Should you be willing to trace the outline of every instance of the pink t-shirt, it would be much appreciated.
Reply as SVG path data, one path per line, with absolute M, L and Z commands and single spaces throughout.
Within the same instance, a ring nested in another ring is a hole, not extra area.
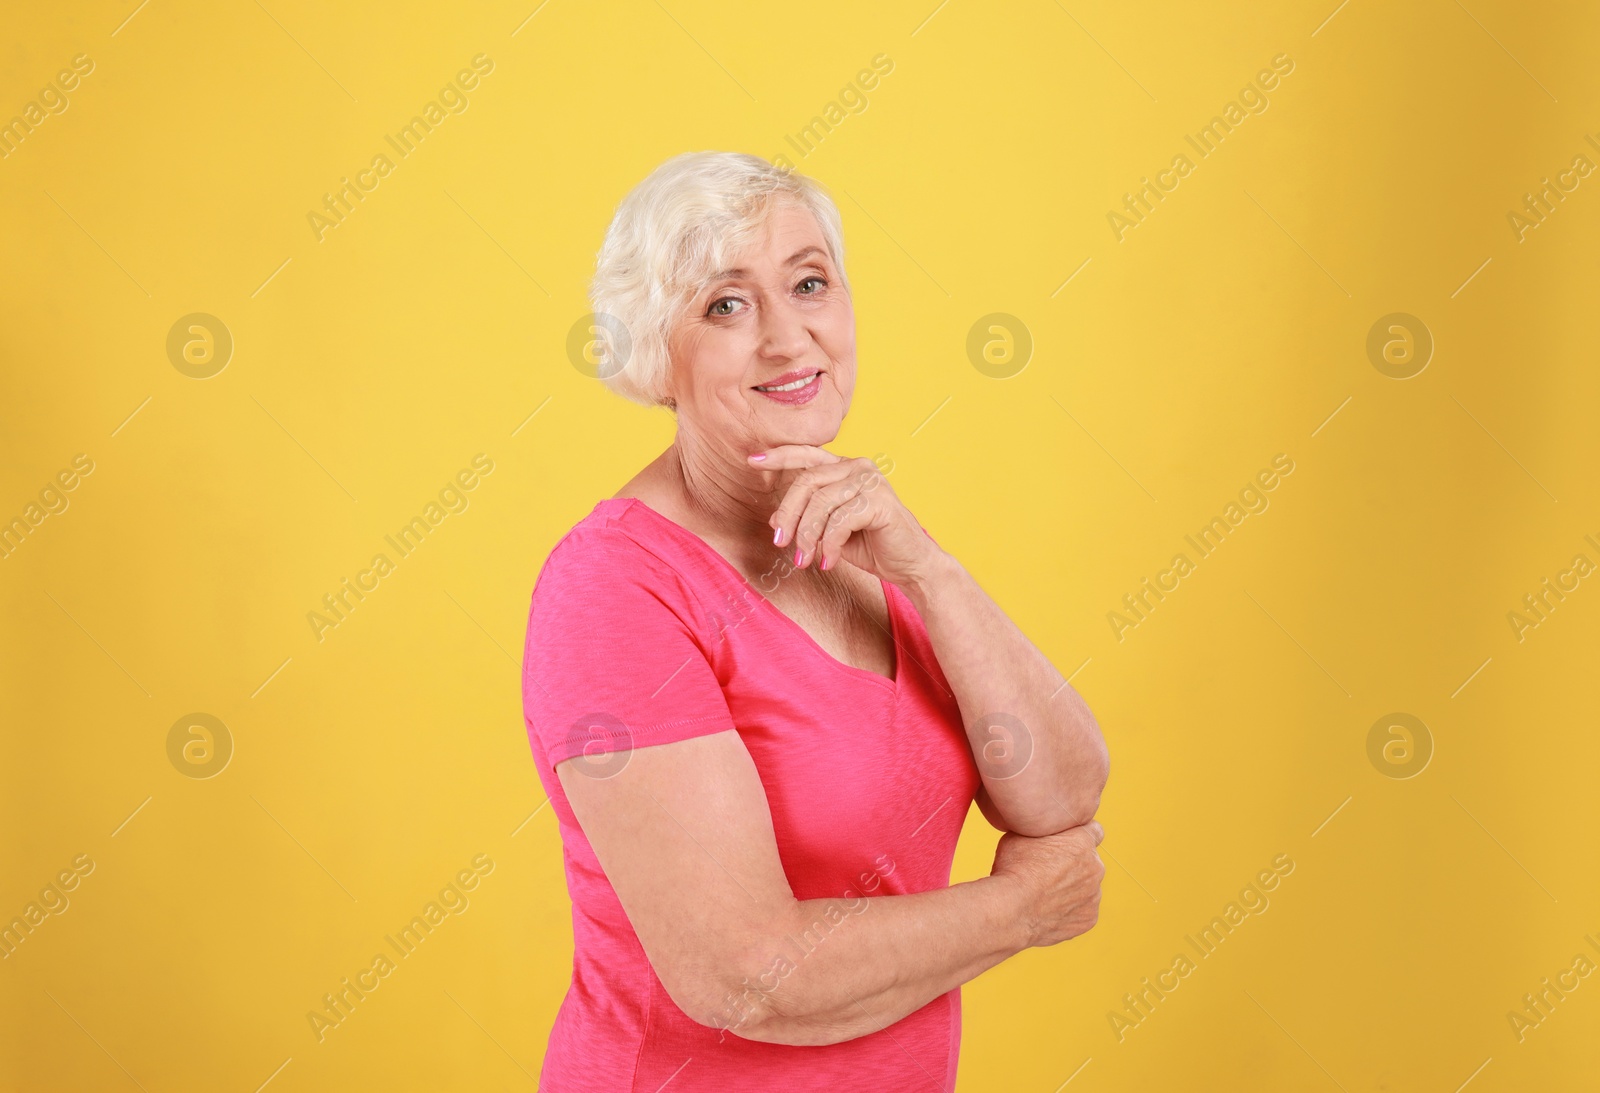
M 623 762 L 627 751 L 735 728 L 751 756 L 765 789 L 782 864 L 796 899 L 841 899 L 852 910 L 830 928 L 846 929 L 853 914 L 870 914 L 870 898 L 948 887 L 954 849 L 979 781 L 958 708 L 915 607 L 894 584 L 883 582 L 896 649 L 895 679 L 843 664 L 773 605 L 702 539 L 634 498 L 604 499 L 554 546 L 534 587 L 525 649 L 523 691 L 525 717 L 538 772 L 559 823 L 575 940 L 572 980 L 552 1029 L 540 1081 L 544 1093 L 680 1093 L 753 1089 L 941 1091 L 954 1090 L 960 1041 L 960 990 L 955 988 L 885 1029 L 830 1046 L 790 1046 L 757 1042 L 692 1021 L 667 995 L 563 793 L 554 766 L 585 752 Z M 793 968 L 803 968 L 805 945 L 827 944 L 820 930 L 783 952 Z M 744 1009 L 732 998 L 724 1023 L 736 1027 Z M 770 591 L 779 571 L 758 581 Z

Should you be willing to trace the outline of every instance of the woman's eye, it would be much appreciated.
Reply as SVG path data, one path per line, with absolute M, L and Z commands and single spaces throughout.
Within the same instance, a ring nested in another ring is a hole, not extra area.
M 814 294 L 826 286 L 827 282 L 822 277 L 808 277 L 798 286 L 801 290 L 803 294 Z M 814 284 L 819 286 L 815 289 L 807 292 L 803 286 Z
M 732 298 L 723 298 L 713 303 L 709 309 L 709 313 L 718 316 L 727 316 L 733 313 L 733 306 L 741 302 Z

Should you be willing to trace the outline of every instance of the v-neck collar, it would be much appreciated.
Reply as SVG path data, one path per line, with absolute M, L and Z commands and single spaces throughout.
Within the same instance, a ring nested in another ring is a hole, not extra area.
M 612 504 L 634 505 L 690 542 L 710 557 L 743 586 L 751 588 L 755 595 L 781 622 L 791 628 L 820 655 L 840 670 L 869 680 L 897 694 L 904 673 L 900 629 L 893 591 L 888 582 L 878 577 L 884 596 L 894 654 L 894 678 L 886 677 L 879 673 L 842 662 L 820 645 L 812 635 L 763 595 L 724 556 L 698 535 L 662 514 L 637 497 L 605 498 L 597 506 Z

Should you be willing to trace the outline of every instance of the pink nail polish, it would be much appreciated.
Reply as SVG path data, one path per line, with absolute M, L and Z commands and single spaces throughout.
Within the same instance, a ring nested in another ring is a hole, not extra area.
M 775 545 L 782 545 L 780 544 L 782 533 L 781 525 L 775 529 L 773 541 Z
M 803 557 L 801 551 L 797 548 L 795 556 L 795 564 L 797 567 L 801 565 Z
M 820 569 L 824 571 L 828 569 L 829 564 L 829 560 L 824 556 L 820 564 Z
M 767 457 L 766 453 L 757 453 L 749 456 L 749 459 L 753 461 L 764 461 Z

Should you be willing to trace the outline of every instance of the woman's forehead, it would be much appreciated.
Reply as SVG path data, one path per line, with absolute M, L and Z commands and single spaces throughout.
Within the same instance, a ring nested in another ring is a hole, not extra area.
M 775 266 L 782 268 L 804 261 L 828 258 L 826 241 L 820 226 L 811 211 L 796 202 L 788 201 L 766 215 L 753 235 L 747 238 L 729 254 L 727 265 L 710 275 L 713 279 L 750 274 L 755 267 Z

